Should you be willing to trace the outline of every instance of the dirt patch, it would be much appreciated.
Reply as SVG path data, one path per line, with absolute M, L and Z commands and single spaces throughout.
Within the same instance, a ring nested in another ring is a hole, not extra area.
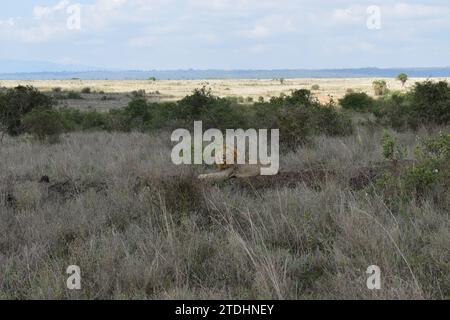
M 100 181 L 91 181 L 71 180 L 69 179 L 62 182 L 57 182 L 52 184 L 48 182 L 49 180 L 47 176 L 41 177 L 41 183 L 47 186 L 47 199 L 52 200 L 58 200 L 67 201 L 76 197 L 90 190 L 92 190 L 97 193 L 104 192 L 107 188 L 107 183 Z
M 328 170 L 318 170 L 305 170 L 297 172 L 283 172 L 273 176 L 259 176 L 247 178 L 235 178 L 230 180 L 229 183 L 234 187 L 242 189 L 257 189 L 255 190 L 280 188 L 285 187 L 290 188 L 294 188 L 300 185 L 305 185 L 312 189 L 320 188 L 320 185 L 326 182 L 330 178 L 335 176 L 335 172 Z

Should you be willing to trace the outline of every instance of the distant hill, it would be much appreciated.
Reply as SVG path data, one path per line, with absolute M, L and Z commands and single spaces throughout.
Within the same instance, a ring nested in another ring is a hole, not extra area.
M 401 73 L 405 73 L 412 77 L 450 77 L 450 67 L 440 68 L 387 68 L 389 69 L 375 68 L 345 69 L 332 69 L 310 70 L 306 69 L 292 70 L 177 70 L 121 71 L 87 69 L 92 71 L 82 71 L 83 66 L 72 66 L 73 70 L 58 70 L 62 67 L 58 65 L 49 65 L 47 71 L 43 72 L 5 72 L 0 69 L 0 79 L 5 80 L 56 80 L 71 79 L 96 80 L 143 80 L 153 77 L 162 80 L 185 80 L 190 79 L 194 80 L 209 79 L 266 79 L 283 78 L 287 79 L 292 78 L 347 78 L 370 77 L 394 77 Z M 20 70 L 28 68 L 26 65 L 16 69 L 12 64 L 10 70 Z

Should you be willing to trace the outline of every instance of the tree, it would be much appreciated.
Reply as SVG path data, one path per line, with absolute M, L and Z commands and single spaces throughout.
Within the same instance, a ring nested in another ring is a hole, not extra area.
M 373 82 L 373 86 L 375 93 L 376 96 L 381 96 L 385 95 L 388 91 L 387 84 L 385 80 L 377 80 Z
M 339 103 L 344 109 L 356 111 L 360 112 L 369 111 L 373 110 L 375 104 L 375 100 L 371 97 L 365 93 L 347 93 L 343 98 L 339 100 Z
M 397 76 L 397 80 L 402 82 L 402 86 L 404 86 L 408 79 L 408 75 L 404 73 L 402 73 Z
M 43 107 L 37 107 L 28 113 L 23 117 L 22 122 L 24 129 L 34 137 L 40 141 L 47 141 L 51 143 L 55 143 L 59 141 L 60 134 L 64 132 L 64 122 L 60 113 L 56 110 Z
M 54 103 L 51 97 L 41 93 L 36 89 L 30 86 L 25 87 L 23 86 L 19 86 L 15 88 L 9 89 L 5 93 L 0 93 L 0 129 L 10 135 L 15 136 L 24 132 L 24 128 L 22 124 L 22 119 L 26 114 L 30 112 L 35 108 L 39 107 L 51 109 Z

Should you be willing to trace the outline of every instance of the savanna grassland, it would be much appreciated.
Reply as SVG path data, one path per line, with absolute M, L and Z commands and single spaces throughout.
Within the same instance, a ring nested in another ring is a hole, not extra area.
M 73 99 L 68 101 L 71 106 L 81 108 L 109 109 L 123 106 L 130 101 L 129 96 L 132 91 L 145 90 L 149 100 L 157 102 L 176 101 L 190 94 L 194 89 L 206 86 L 212 89 L 215 95 L 223 97 L 233 97 L 245 101 L 249 98 L 256 102 L 260 96 L 266 99 L 283 94 L 290 94 L 293 90 L 310 89 L 317 84 L 318 88 L 312 92 L 323 102 L 327 102 L 331 98 L 336 100 L 342 98 L 348 89 L 365 92 L 373 96 L 372 84 L 373 78 L 323 79 L 312 79 L 232 80 L 213 80 L 159 80 L 155 81 L 147 80 L 37 80 L 22 81 L 14 80 L 0 80 L 0 86 L 11 88 L 21 85 L 30 85 L 42 91 L 51 91 L 55 88 L 70 91 L 80 91 L 84 88 L 90 88 L 93 94 L 85 97 L 85 101 Z M 392 90 L 401 91 L 406 91 L 412 87 L 414 83 L 426 80 L 425 78 L 412 78 L 403 86 L 401 82 L 391 78 L 384 79 Z M 112 98 L 106 102 L 101 100 L 104 94 Z M 437 78 L 434 80 L 450 80 L 449 78 Z
M 0 143 L 0 298 L 5 299 L 450 299 L 450 88 L 446 82 L 431 81 L 415 84 L 411 81 L 404 87 L 393 79 L 387 82 L 387 90 L 374 98 L 372 83 L 356 85 L 352 80 L 314 80 L 302 87 L 296 79 L 273 85 L 270 90 L 224 81 L 225 91 L 216 92 L 216 81 L 193 82 L 185 91 L 151 87 L 110 83 L 110 90 L 99 84 L 83 82 L 77 87 L 59 82 L 45 84 L 31 83 L 39 89 L 16 87 L 17 83 L 2 81 L 0 109 L 3 137 Z M 200 182 L 198 174 L 217 170 L 207 166 L 174 166 L 171 161 L 171 130 L 180 127 L 192 128 L 193 120 L 202 120 L 207 128 L 280 128 L 281 167 L 279 176 L 229 180 L 218 183 Z M 66 288 L 66 268 L 70 265 L 81 266 L 82 289 L 74 292 Z M 382 274 L 382 290 L 368 290 L 366 269 L 372 265 L 380 266 Z M 334 101 L 319 101 L 317 92 L 336 95 Z M 167 101 L 155 99 L 157 92 L 171 97 Z M 69 101 L 82 103 L 94 104 L 78 108 Z M 23 113 L 12 112 L 11 105 L 19 106 Z M 95 105 L 96 99 L 105 105 Z

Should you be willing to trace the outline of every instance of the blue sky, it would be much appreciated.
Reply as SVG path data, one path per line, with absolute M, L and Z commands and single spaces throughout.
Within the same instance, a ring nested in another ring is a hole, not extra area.
M 424 1 L 388 1 L 384 0 L 358 1 L 336 0 L 332 1 L 266 0 L 36 0 L 10 1 L 2 0 L 0 14 L 0 60 L 8 59 L 50 62 L 122 69 L 250 69 L 374 67 L 427 67 L 450 66 L 450 2 L 434 0 Z M 67 29 L 68 8 L 75 4 L 80 4 L 80 30 Z M 367 7 L 377 5 L 381 11 L 381 28 L 372 30 L 367 27 L 368 14 Z

